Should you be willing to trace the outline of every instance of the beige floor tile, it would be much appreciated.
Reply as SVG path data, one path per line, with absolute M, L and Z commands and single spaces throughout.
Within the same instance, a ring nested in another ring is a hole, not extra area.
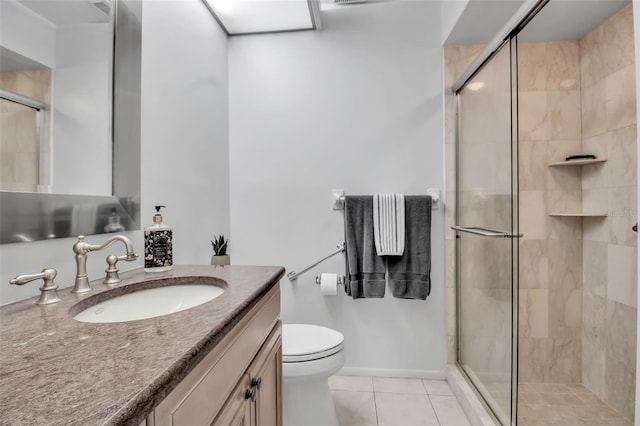
M 540 385 L 536 383 L 520 383 L 518 386 L 518 392 L 537 393 L 543 391 Z
M 518 417 L 521 418 L 536 419 L 548 421 L 548 422 L 561 420 L 561 416 L 557 412 L 552 410 L 550 406 L 546 404 L 519 404 L 518 409 Z
M 557 406 L 554 406 L 553 409 L 561 418 L 565 420 L 574 419 L 589 420 L 596 419 L 601 419 L 601 410 L 606 407 L 602 405 L 561 405 Z
M 373 383 L 371 377 L 349 376 L 343 376 L 335 375 L 330 377 L 329 378 L 328 382 L 331 390 L 356 391 L 362 391 L 373 392 Z
M 373 392 L 351 391 L 341 391 L 333 390 L 331 392 L 340 426 L 377 426 L 377 420 L 374 396 Z
M 373 381 L 374 392 L 378 392 L 412 394 L 425 394 L 427 393 L 420 379 L 383 378 L 375 377 L 374 376 Z
M 579 398 L 580 402 L 575 404 L 578 405 L 593 405 L 598 404 L 603 402 L 601 400 L 591 393 L 576 393 L 575 395 Z
M 519 418 L 518 421 L 518 426 L 552 426 L 552 422 L 551 424 L 550 421 L 542 419 L 532 418 Z
M 443 380 L 428 380 L 424 379 L 426 380 L 422 380 L 424 386 L 426 390 L 429 395 L 441 395 L 452 396 L 453 393 L 447 382 Z
M 386 393 L 375 393 L 375 399 L 379 426 L 437 426 L 439 425 L 435 412 L 427 395 Z
M 519 386 L 518 424 L 524 426 L 537 425 L 564 426 L 631 426 L 630 422 L 622 417 L 620 413 L 608 406 L 592 394 L 589 390 L 578 384 L 560 384 L 526 383 Z
M 430 399 L 438 420 L 441 426 L 470 426 L 470 424 L 460 405 L 455 396 L 429 395 Z
M 625 419 L 608 419 L 603 421 L 602 419 L 592 419 L 590 420 L 583 420 L 583 426 L 602 426 L 604 425 L 609 426 L 633 426 L 632 422 Z
M 545 402 L 543 394 L 539 393 L 529 392 L 518 392 L 518 399 L 519 403 L 534 404 L 544 404 Z
M 584 404 L 582 400 L 579 396 L 572 393 L 542 393 L 538 395 L 540 395 L 543 403 L 551 405 L 580 405 Z

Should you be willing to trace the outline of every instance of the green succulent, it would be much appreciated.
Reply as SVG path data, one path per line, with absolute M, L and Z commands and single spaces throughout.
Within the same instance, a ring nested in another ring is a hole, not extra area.
M 211 242 L 215 256 L 222 256 L 226 255 L 228 245 L 228 241 L 229 240 L 225 241 L 225 236 L 221 235 L 217 238 L 214 234 L 214 238 Z

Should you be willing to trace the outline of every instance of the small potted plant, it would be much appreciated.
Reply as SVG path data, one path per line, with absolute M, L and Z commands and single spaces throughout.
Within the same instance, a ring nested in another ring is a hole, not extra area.
M 214 234 L 214 238 L 211 242 L 214 253 L 211 258 L 211 265 L 222 266 L 226 265 L 230 265 L 230 258 L 227 254 L 228 242 L 222 234 L 217 238 Z

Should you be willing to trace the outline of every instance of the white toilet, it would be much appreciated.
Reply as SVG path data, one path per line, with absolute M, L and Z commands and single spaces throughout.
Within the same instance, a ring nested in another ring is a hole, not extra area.
M 343 347 L 344 336 L 339 332 L 325 327 L 305 324 L 285 324 L 282 326 L 283 358 L 283 426 L 339 426 L 328 385 L 328 378 L 342 368 L 345 358 Z

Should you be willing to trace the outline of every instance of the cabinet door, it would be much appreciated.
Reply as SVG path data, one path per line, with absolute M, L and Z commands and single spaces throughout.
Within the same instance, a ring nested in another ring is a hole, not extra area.
M 282 354 L 281 325 L 279 322 L 271 334 L 269 338 L 248 370 L 251 377 L 251 384 L 257 391 L 255 405 L 255 420 L 257 426 L 282 426 Z
M 248 392 L 252 392 L 250 386 L 251 382 L 249 374 L 244 374 L 226 402 L 213 422 L 211 426 L 253 426 L 252 417 L 252 400 Z

